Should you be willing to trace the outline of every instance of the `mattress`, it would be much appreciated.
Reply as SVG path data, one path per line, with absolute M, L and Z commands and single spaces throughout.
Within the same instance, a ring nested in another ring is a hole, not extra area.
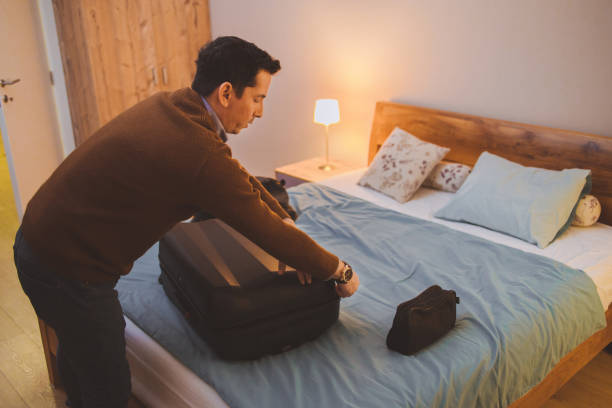
M 597 285 L 597 289 L 603 304 L 609 303 L 610 295 L 609 281 L 610 275 L 610 248 L 608 243 L 612 241 L 612 228 L 600 225 L 586 229 L 571 228 L 569 232 L 551 246 L 543 250 L 509 237 L 474 226 L 438 220 L 430 216 L 433 212 L 451 198 L 452 194 L 422 189 L 412 201 L 402 205 L 377 193 L 355 185 L 361 172 L 356 172 L 328 180 L 325 184 L 331 187 L 376 203 L 376 204 L 402 213 L 439 223 L 470 234 L 483 236 L 492 241 L 562 261 L 573 267 L 584 269 Z M 134 393 L 149 406 L 204 406 L 203 401 L 209 406 L 225 406 L 219 395 L 128 320 L 127 334 L 128 354 L 133 372 L 137 374 L 134 381 Z

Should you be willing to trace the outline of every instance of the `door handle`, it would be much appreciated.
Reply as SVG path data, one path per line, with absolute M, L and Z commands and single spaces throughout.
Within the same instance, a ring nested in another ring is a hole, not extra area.
M 9 79 L 0 79 L 0 87 L 4 88 L 6 86 L 16 84 L 14 83 L 20 82 L 20 79 L 18 78 L 16 79 L 11 80 Z
M 168 83 L 168 79 L 167 70 L 165 66 L 162 66 L 161 71 L 162 69 L 162 76 L 163 84 L 167 84 Z

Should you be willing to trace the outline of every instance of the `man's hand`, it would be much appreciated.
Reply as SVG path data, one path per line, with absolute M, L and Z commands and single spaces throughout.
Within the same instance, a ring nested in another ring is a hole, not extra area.
M 296 270 L 299 282 L 303 285 L 312 283 L 312 277 L 311 273 Z M 279 261 L 279 265 L 278 272 L 279 275 L 283 275 L 286 271 L 286 264 Z M 296 228 L 295 222 L 290 218 L 284 218 L 283 221 L 288 224 Z
M 348 283 L 345 284 L 337 283 L 335 289 L 338 296 L 343 298 L 352 296 L 356 292 L 358 288 L 360 283 L 358 275 L 353 270 L 353 275 L 351 279 Z
M 311 284 L 312 282 L 312 275 L 309 273 L 296 270 L 297 275 L 299 280 L 302 285 L 305 285 L 306 283 Z M 276 272 L 280 275 L 283 275 L 286 271 L 286 264 L 280 261 L 279 262 L 278 271 Z
M 345 284 L 337 283 L 335 289 L 339 297 L 350 297 L 355 293 L 358 288 L 360 283 L 357 273 L 353 269 L 353 274 L 351 279 Z M 340 279 L 341 273 L 345 267 L 345 263 L 343 261 L 339 260 L 338 266 L 335 273 L 328 279 Z
M 290 218 L 283 218 L 283 222 L 284 222 L 292 226 L 297 228 L 295 223 L 292 218 L 288 217 Z
M 360 284 L 359 277 L 353 269 L 353 275 L 350 281 L 345 284 L 336 284 L 335 290 L 339 297 L 351 297 L 357 290 Z M 297 275 L 300 282 L 303 285 L 312 283 L 312 276 L 310 273 L 296 270 Z M 329 279 L 338 279 L 340 276 L 340 272 L 344 267 L 344 263 L 340 260 L 336 272 Z M 286 272 L 286 265 L 279 261 L 278 272 L 280 276 Z M 290 218 L 284 218 L 283 221 L 288 224 L 296 228 L 295 222 Z

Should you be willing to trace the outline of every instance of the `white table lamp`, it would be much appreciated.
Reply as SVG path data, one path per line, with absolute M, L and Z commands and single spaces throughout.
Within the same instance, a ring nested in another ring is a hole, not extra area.
M 334 99 L 320 99 L 316 100 L 314 114 L 314 122 L 325 125 L 326 139 L 326 151 L 325 164 L 320 166 L 319 169 L 326 171 L 332 170 L 333 168 L 329 162 L 329 125 L 339 122 L 339 108 L 338 101 Z

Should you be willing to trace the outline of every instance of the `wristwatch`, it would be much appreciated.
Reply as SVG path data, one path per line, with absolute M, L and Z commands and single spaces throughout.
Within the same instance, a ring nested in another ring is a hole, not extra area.
M 344 267 L 340 272 L 340 277 L 337 279 L 335 279 L 335 282 L 339 284 L 346 284 L 352 279 L 353 275 L 353 270 L 351 266 L 347 263 L 343 261 Z

